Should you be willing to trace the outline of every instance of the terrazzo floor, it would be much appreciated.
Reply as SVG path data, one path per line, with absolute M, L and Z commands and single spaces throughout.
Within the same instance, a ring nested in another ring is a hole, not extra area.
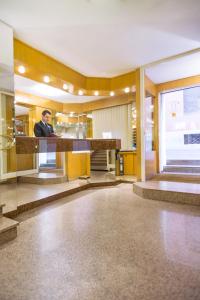
M 121 184 L 114 187 L 86 190 L 33 210 L 19 215 L 17 219 L 20 223 L 18 238 L 0 247 L 0 300 L 114 300 L 200 300 L 200 208 L 196 207 L 142 199 L 133 193 L 131 184 Z
M 91 171 L 91 177 L 87 180 L 83 180 L 79 179 L 67 182 L 56 184 L 39 185 L 30 183 L 20 183 L 0 184 L 0 204 L 5 204 L 5 207 L 3 209 L 3 213 L 11 212 L 16 210 L 18 206 L 33 202 L 42 199 L 68 190 L 86 185 L 89 182 L 97 183 L 98 182 L 112 182 L 118 180 L 122 180 L 132 182 L 136 181 L 135 177 L 131 176 L 123 176 L 115 177 L 114 173 L 109 172 L 95 171 Z

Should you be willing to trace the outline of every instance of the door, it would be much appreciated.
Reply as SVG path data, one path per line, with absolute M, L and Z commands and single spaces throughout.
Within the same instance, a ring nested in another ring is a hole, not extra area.
M 155 176 L 156 172 L 156 153 L 154 149 L 154 98 L 152 97 L 146 97 L 145 101 L 144 112 L 144 122 L 145 142 L 145 178 L 146 180 L 150 179 Z

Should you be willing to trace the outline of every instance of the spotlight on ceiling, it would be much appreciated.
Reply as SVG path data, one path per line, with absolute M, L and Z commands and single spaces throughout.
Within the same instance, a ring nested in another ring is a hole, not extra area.
M 45 76 L 44 75 L 43 80 L 45 83 L 49 83 L 50 81 L 50 80 L 49 76 Z
M 82 96 L 84 94 L 82 90 L 79 90 L 78 93 L 78 95 Z
M 127 87 L 124 89 L 125 93 L 129 93 L 130 92 L 130 88 L 128 87 Z
M 21 65 L 21 66 L 18 67 L 18 71 L 20 74 L 24 74 L 26 71 L 25 67 Z
M 69 87 L 68 86 L 65 82 L 63 85 L 63 89 L 66 90 L 68 90 Z

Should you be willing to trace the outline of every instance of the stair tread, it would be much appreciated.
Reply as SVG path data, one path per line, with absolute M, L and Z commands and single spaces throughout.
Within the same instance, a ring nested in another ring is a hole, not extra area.
M 168 168 L 169 166 L 169 168 L 173 167 L 180 168 L 200 168 L 200 167 L 198 164 L 197 166 L 193 165 L 167 165 L 165 166 L 164 167 L 164 168 Z
M 1 217 L 0 220 L 0 233 L 4 232 L 15 227 L 19 225 L 19 222 L 16 221 L 5 217 Z
M 199 177 L 200 175 L 200 173 L 183 173 L 175 172 L 177 173 L 166 172 L 162 172 L 162 173 L 155 175 L 158 176 L 172 176 L 176 177 L 174 176 L 188 177 L 188 175 L 196 177 Z
M 91 163 L 91 165 L 102 165 L 102 166 L 106 165 L 107 167 L 107 163 L 103 163 L 93 162 L 95 163 Z
M 92 160 L 91 163 L 97 163 L 95 162 L 100 163 L 106 163 L 107 165 L 107 161 L 105 160 L 100 160 L 102 161 L 96 160 Z
M 190 193 L 199 195 L 200 193 L 200 186 L 199 184 L 191 183 L 176 182 L 162 181 L 153 181 L 153 180 L 151 181 L 134 183 L 134 185 L 138 186 L 145 189 L 151 189 L 159 191 L 170 191 L 182 193 Z

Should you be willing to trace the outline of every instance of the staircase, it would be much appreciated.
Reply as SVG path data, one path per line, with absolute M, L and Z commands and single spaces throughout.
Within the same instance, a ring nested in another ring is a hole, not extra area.
M 9 241 L 15 238 L 16 238 L 17 234 L 17 227 L 19 224 L 19 223 L 11 219 L 7 218 L 3 216 L 3 207 L 5 206 L 4 204 L 0 204 L 0 245 L 4 244 L 4 243 Z
M 172 181 L 177 182 L 194 183 L 199 183 L 200 185 L 200 174 L 196 173 L 160 173 L 156 175 L 150 180 L 155 181 Z
M 168 160 L 166 166 L 163 167 L 163 172 L 166 173 L 182 173 L 189 174 L 187 173 L 194 174 L 199 174 L 200 176 L 200 160 Z
M 91 170 L 102 170 L 106 171 L 108 170 L 107 163 L 107 151 L 105 150 L 96 150 L 92 152 L 91 157 Z

